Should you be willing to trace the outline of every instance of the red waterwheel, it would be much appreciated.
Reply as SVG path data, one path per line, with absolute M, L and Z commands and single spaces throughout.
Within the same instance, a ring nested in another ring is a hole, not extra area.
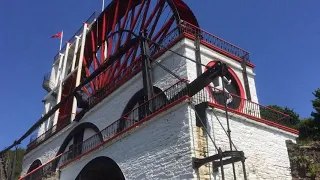
M 119 51 L 120 47 L 126 46 L 126 45 L 134 36 L 130 33 L 120 31 L 123 30 L 128 30 L 138 35 L 142 30 L 146 30 L 149 38 L 156 42 L 161 43 L 166 36 L 174 29 L 181 20 L 185 20 L 197 26 L 199 26 L 192 12 L 191 11 L 182 0 L 114 0 L 106 8 L 97 19 L 97 20 L 92 26 L 86 37 L 85 52 L 83 62 L 84 67 L 83 72 L 83 79 L 90 76 L 96 69 L 100 67 L 103 62 L 111 56 Z M 118 58 L 113 64 L 83 88 L 84 92 L 90 97 L 102 88 L 108 85 L 112 86 L 117 81 L 121 81 L 121 77 L 135 73 L 141 67 L 141 63 L 139 42 L 138 42 L 121 55 Z
M 119 53 L 123 47 L 129 47 L 114 60 L 113 58 L 112 64 L 86 85 L 82 89 L 89 97 L 96 96 L 92 99 L 99 99 L 106 95 L 106 92 L 111 92 L 111 89 L 118 87 L 138 72 L 141 68 L 141 63 L 139 42 L 130 43 L 134 36 L 129 31 L 137 35 L 143 30 L 146 30 L 149 39 L 161 44 L 166 36 L 174 29 L 181 20 L 186 21 L 198 27 L 197 20 L 192 12 L 186 4 L 181 0 L 113 0 L 104 10 L 90 27 L 86 35 L 86 40 L 83 60 L 82 81 L 88 77 L 100 67 L 106 60 L 110 62 L 109 57 Z M 59 119 L 71 114 L 72 98 L 66 103 L 61 108 L 65 110 L 59 114 Z M 72 86 L 75 86 L 65 82 L 64 89 L 69 89 L 71 92 L 63 92 L 67 94 L 71 93 Z

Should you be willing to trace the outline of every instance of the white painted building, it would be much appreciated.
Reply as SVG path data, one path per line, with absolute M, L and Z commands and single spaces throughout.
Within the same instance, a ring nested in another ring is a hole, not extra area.
M 192 13 L 181 0 L 161 1 L 158 8 L 156 1 L 151 1 L 150 6 L 155 6 L 155 12 L 166 4 L 170 7 L 173 15 L 179 14 L 179 20 L 175 19 L 176 26 L 164 24 L 168 31 L 163 31 L 159 28 L 153 28 L 160 36 L 154 35 L 149 38 L 172 50 L 167 50 L 163 47 L 157 48 L 151 43 L 152 68 L 151 72 L 154 96 L 146 102 L 143 98 L 144 88 L 142 58 L 141 59 L 138 40 L 127 48 L 122 56 L 112 56 L 127 45 L 125 40 L 114 41 L 124 36 L 134 40 L 134 36 L 127 35 L 110 35 L 118 32 L 108 27 L 116 27 L 118 21 L 128 27 L 140 26 L 134 23 L 133 3 L 137 9 L 144 8 L 149 1 L 144 1 L 140 4 L 134 1 L 122 6 L 115 0 L 96 18 L 91 18 L 65 47 L 55 59 L 50 75 L 44 82 L 49 94 L 44 98 L 45 108 L 44 115 L 50 114 L 35 132 L 38 137 L 30 142 L 24 157 L 21 179 L 59 179 L 63 180 L 108 179 L 233 179 L 234 175 L 239 179 L 291 179 L 289 160 L 285 140 L 296 140 L 297 131 L 275 123 L 289 117 L 279 112 L 259 105 L 254 76 L 254 65 L 249 62 L 247 52 L 200 29 Z M 207 86 L 191 97 L 186 90 L 188 84 L 197 79 L 197 67 L 195 61 L 201 59 L 202 74 L 219 61 L 228 65 L 226 76 L 229 84 L 218 76 Z M 218 153 L 216 146 L 223 151 L 230 151 L 230 144 L 227 133 L 228 121 L 231 132 L 231 139 L 234 145 L 233 150 L 243 151 L 245 158 L 245 177 L 242 162 L 234 162 L 235 169 L 234 173 L 231 163 L 214 169 L 212 161 L 195 168 L 196 159 L 204 159 Z M 77 108 L 77 98 L 68 96 L 76 86 L 80 86 L 88 98 L 88 108 Z M 105 21 L 111 14 L 119 14 L 122 19 L 113 23 Z M 152 35 L 153 24 L 158 25 L 156 21 L 151 20 L 149 26 L 147 17 L 145 23 Z M 199 44 L 201 50 L 197 51 L 195 34 L 200 33 L 202 38 Z M 227 107 L 224 107 L 222 84 L 227 92 L 226 97 Z M 82 85 L 91 76 L 93 79 Z M 94 73 L 103 69 L 98 76 Z M 59 106 L 57 112 L 51 109 Z M 115 9 L 125 9 L 124 13 Z M 244 73 L 244 60 L 247 73 Z M 111 61 L 111 65 L 102 65 Z M 190 19 L 189 23 L 181 20 Z M 270 115 L 263 115 L 266 110 Z M 104 31 L 108 36 L 103 37 Z M 116 42 L 122 44 L 117 47 Z M 139 30 L 133 31 L 138 34 Z M 199 52 L 200 58 L 196 57 Z M 246 76 L 248 81 L 246 86 Z

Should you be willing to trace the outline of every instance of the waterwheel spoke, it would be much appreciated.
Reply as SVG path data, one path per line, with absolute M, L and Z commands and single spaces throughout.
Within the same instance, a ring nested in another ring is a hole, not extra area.
M 163 3 L 161 3 L 165 1 L 162 1 L 158 3 L 152 12 L 150 16 L 145 24 L 142 25 L 144 26 L 140 29 L 144 30 L 148 27 L 154 17 L 156 13 L 156 11 L 157 13 L 160 7 L 161 7 Z M 145 21 L 145 16 L 144 19 Z M 148 7 L 149 9 L 149 6 Z
M 93 70 L 94 70 L 98 68 L 98 61 L 96 55 L 96 40 L 95 36 L 96 38 L 95 34 L 96 34 L 94 30 L 92 30 L 91 33 L 91 40 L 92 50 L 92 54 Z M 95 81 L 94 84 L 96 84 L 97 88 L 100 88 L 99 83 L 99 77 L 97 77 L 93 80 Z
M 85 86 L 83 87 L 82 88 L 82 89 L 87 95 L 88 96 L 92 95 L 91 94 L 87 87 Z
M 136 26 L 137 23 L 142 11 L 145 4 L 145 1 L 143 1 L 139 9 L 137 14 L 135 14 L 135 7 L 133 10 L 131 14 L 131 18 L 130 29 L 131 30 L 128 30 L 132 32 Z M 124 43 L 124 44 L 128 43 L 129 39 L 130 41 L 131 35 L 132 34 L 128 34 Z M 111 77 L 111 75 L 113 79 L 116 76 L 112 76 L 111 73 L 107 75 L 109 76 L 107 77 Z M 130 53 L 128 54 L 127 52 L 127 57 L 130 57 Z M 110 80 L 108 79 L 105 81 L 107 82 Z M 127 59 L 126 57 L 125 59 Z
M 155 41 L 159 44 L 162 44 L 163 40 L 164 40 L 168 33 L 170 28 L 168 27 L 171 27 L 174 21 L 173 17 L 172 19 L 169 20 L 167 26 L 167 28 L 164 28 L 163 32 L 159 40 L 157 42 L 155 38 L 153 41 Z
M 135 34 L 139 34 L 142 30 L 147 30 L 149 39 L 158 43 L 161 43 L 173 27 L 174 22 L 180 22 L 179 16 L 176 3 L 181 3 L 180 0 L 169 1 L 163 0 L 113 0 L 110 5 L 101 13 L 103 13 L 92 26 L 86 38 L 83 78 L 89 77 L 94 72 L 104 63 L 109 60 L 110 56 L 116 54 L 131 41 L 134 36 L 130 33 L 122 30 L 127 30 Z M 121 79 L 123 75 L 129 75 L 136 72 L 141 69 L 141 51 L 138 43 L 134 45 L 120 56 L 93 80 L 83 89 L 88 96 L 91 96 L 102 88 L 112 86 L 110 83 L 119 82 L 114 79 Z M 151 42 L 149 42 L 150 47 L 155 45 Z
M 92 74 L 91 73 L 88 67 L 87 59 L 84 57 L 83 60 L 84 67 L 86 75 L 86 77 L 88 77 Z M 92 80 L 91 82 L 90 80 L 89 85 L 93 92 L 94 92 L 95 86 Z
M 160 1 L 162 2 L 159 9 L 155 20 L 153 24 L 149 33 L 148 37 L 151 38 L 154 32 L 159 20 L 163 10 L 164 6 L 164 1 Z

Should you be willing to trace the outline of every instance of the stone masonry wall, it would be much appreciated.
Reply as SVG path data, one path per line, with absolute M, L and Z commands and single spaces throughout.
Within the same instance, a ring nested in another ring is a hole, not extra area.
M 291 168 L 292 179 L 295 180 L 319 180 L 320 178 L 320 142 L 313 142 L 309 143 L 306 145 L 300 145 L 295 143 L 291 141 L 287 141 L 288 155 L 289 153 Z
M 286 140 L 290 140 L 294 141 L 297 135 L 274 128 L 235 114 L 229 112 L 229 118 L 231 134 L 231 138 L 237 149 L 244 152 L 246 158 L 245 165 L 248 179 L 257 180 L 261 179 L 280 180 L 287 180 L 291 179 L 290 164 L 286 146 Z M 218 147 L 220 147 L 224 150 L 230 150 L 228 138 L 223 129 L 227 130 L 227 122 L 225 114 L 222 110 L 209 108 L 207 111 L 208 122 L 210 134 L 214 140 Z M 237 162 L 235 165 L 237 179 L 243 179 L 244 175 L 243 174 L 241 162 Z M 233 179 L 232 164 L 224 166 L 226 179 Z M 209 149 L 209 155 L 218 154 L 212 142 L 208 139 Z M 219 179 L 221 178 L 220 169 L 218 173 L 212 173 L 212 177 Z
M 74 122 L 34 149 L 24 156 L 22 171 L 21 175 L 24 175 L 27 171 L 32 163 L 37 159 L 38 159 L 44 164 L 55 156 L 56 156 L 59 149 L 62 143 L 70 132 L 78 125 L 84 122 L 90 122 L 97 126 L 101 130 L 110 124 L 118 119 L 121 115 L 123 110 L 126 105 L 128 100 L 140 89 L 141 89 L 142 85 L 138 80 L 140 73 L 124 85 L 111 95 L 103 100 L 103 101 L 88 112 L 79 123 Z M 88 138 L 89 132 L 85 132 L 85 138 Z M 117 98 L 121 96 L 123 98 Z
M 139 180 L 148 179 L 156 180 L 165 179 L 193 179 L 193 174 L 191 154 L 191 142 L 189 130 L 188 107 L 187 103 L 181 103 L 149 120 L 146 124 L 141 126 L 124 137 L 122 137 L 114 142 L 105 144 L 106 145 L 74 162 L 61 169 L 61 179 L 65 180 L 74 179 L 86 164 L 96 157 L 105 156 L 114 160 L 118 165 L 127 179 L 135 179 Z

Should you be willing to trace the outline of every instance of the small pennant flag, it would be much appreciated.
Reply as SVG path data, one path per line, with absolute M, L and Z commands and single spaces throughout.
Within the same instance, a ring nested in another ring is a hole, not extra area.
M 59 32 L 59 33 L 52 35 L 51 38 L 61 38 L 62 36 L 62 32 Z

